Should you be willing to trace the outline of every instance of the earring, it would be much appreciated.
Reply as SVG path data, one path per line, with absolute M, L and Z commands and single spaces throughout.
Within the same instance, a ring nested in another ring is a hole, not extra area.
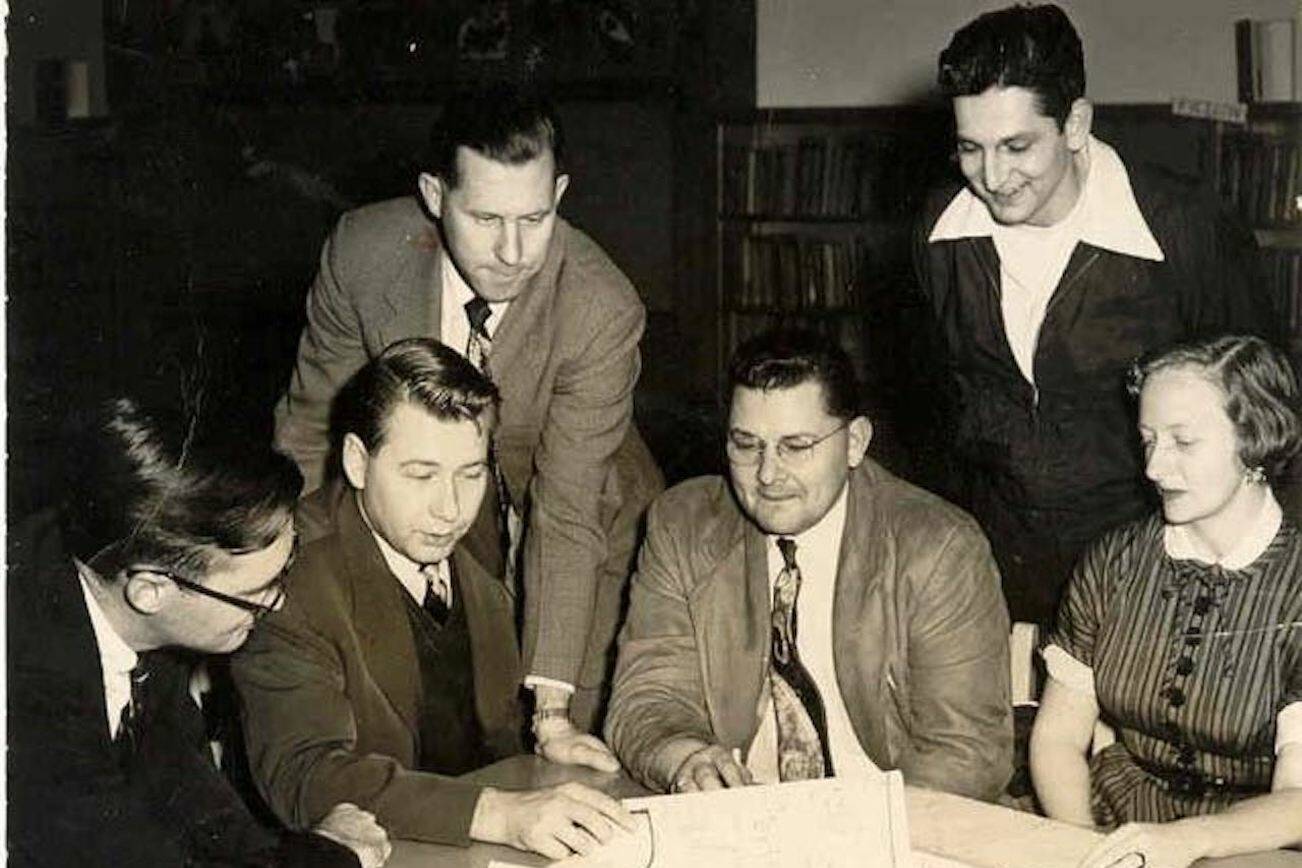
M 1263 466 L 1255 466 L 1250 468 L 1245 468 L 1243 475 L 1244 481 L 1251 485 L 1261 485 L 1266 483 L 1266 477 Z

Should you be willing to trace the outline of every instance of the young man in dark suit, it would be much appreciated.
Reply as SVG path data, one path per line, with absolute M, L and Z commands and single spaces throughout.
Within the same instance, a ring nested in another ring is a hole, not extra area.
M 475 840 L 505 843 L 556 858 L 592 847 L 628 819 L 618 802 L 578 784 L 516 793 L 482 787 L 454 777 L 520 751 L 519 661 L 511 595 L 462 542 L 494 480 L 488 456 L 499 404 L 496 387 L 463 357 L 431 338 L 410 338 L 393 344 L 364 366 L 339 395 L 336 413 L 346 489 L 321 488 L 303 503 L 302 513 L 326 532 L 304 548 L 290 575 L 286 605 L 262 622 L 231 667 L 241 698 L 252 774 L 273 810 L 292 828 L 310 828 L 334 803 L 347 800 L 373 812 L 390 836 L 463 845 Z
M 9 541 L 8 610 L 9 857 L 11 865 L 154 866 L 203 865 L 296 866 L 357 866 L 357 856 L 324 836 L 352 845 L 364 866 L 378 866 L 389 854 L 388 840 L 369 815 L 350 805 L 330 805 L 313 826 L 321 835 L 281 835 L 256 821 L 213 763 L 200 710 L 191 694 L 191 676 L 198 654 L 229 653 L 243 642 L 257 619 L 278 606 L 295 541 L 291 517 L 302 479 L 290 460 L 273 452 L 231 439 L 229 426 L 193 415 L 183 418 L 120 397 L 103 405 L 74 457 L 79 485 L 59 510 L 35 516 L 12 532 Z
M 631 420 L 645 310 L 632 285 L 594 241 L 557 215 L 568 182 L 560 123 L 547 102 L 515 87 L 498 84 L 451 97 L 436 125 L 430 159 L 418 180 L 418 195 L 372 204 L 343 215 L 322 251 L 320 268 L 307 300 L 307 319 L 291 381 L 276 410 L 276 442 L 301 465 L 310 492 L 327 473 L 328 407 L 346 379 L 396 339 L 434 337 L 468 358 L 494 381 L 503 396 L 495 450 L 502 485 L 492 487 L 466 540 L 480 562 L 515 589 L 514 573 L 519 563 L 524 599 L 524 682 L 536 695 L 534 734 L 548 759 L 614 769 L 614 759 L 588 731 L 599 726 L 624 591 L 632 567 L 642 515 L 664 482 Z

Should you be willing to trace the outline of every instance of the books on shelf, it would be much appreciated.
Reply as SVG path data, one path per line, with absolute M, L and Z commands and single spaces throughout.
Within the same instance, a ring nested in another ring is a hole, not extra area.
M 770 144 L 727 144 L 723 146 L 722 197 L 723 215 L 805 218 L 852 219 L 869 215 L 875 212 L 876 170 L 881 160 L 876 151 L 883 146 L 878 140 L 867 138 L 841 138 L 822 135 L 805 135 L 796 140 Z
M 1285 132 L 1278 135 L 1259 133 L 1241 133 L 1227 134 L 1221 149 L 1220 194 L 1251 224 L 1257 226 L 1302 226 L 1302 136 Z
M 1241 19 L 1235 22 L 1235 36 L 1238 95 L 1241 102 L 1271 102 L 1294 101 L 1302 99 L 1302 47 L 1299 43 L 1299 21 L 1293 17 L 1263 20 Z
M 1296 335 L 1302 333 L 1302 250 L 1281 248 L 1262 251 L 1263 270 L 1265 279 L 1274 292 L 1278 312 L 1287 324 L 1289 334 Z
M 722 277 L 725 306 L 730 309 L 773 309 L 781 311 L 837 311 L 858 308 L 859 290 L 867 273 L 869 257 L 868 244 L 861 238 L 830 239 L 800 234 L 780 234 L 764 235 L 747 234 L 733 237 L 723 248 L 724 259 Z

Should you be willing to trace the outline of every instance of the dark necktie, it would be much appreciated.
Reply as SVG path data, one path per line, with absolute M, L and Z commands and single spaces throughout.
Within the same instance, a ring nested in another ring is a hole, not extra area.
M 451 609 L 451 587 L 437 564 L 426 564 L 421 567 L 421 572 L 425 579 L 426 584 L 422 607 L 440 627 L 446 625 Z
M 138 665 L 130 671 L 130 696 L 120 715 L 118 729 L 113 741 L 119 748 L 121 758 L 124 763 L 133 756 L 139 743 L 141 716 L 144 705 L 144 689 L 150 673 L 143 665 Z
M 801 578 L 795 555 L 796 543 L 784 536 L 776 541 L 785 563 L 775 582 L 772 616 L 772 658 L 770 682 L 776 720 L 779 778 L 782 782 L 832 776 L 833 772 L 823 703 L 812 678 L 800 661 L 796 641 L 796 610 Z
M 503 578 L 509 588 L 514 588 L 515 564 L 514 560 L 515 546 L 511 535 L 510 496 L 497 460 L 494 448 L 490 450 L 490 466 L 493 476 L 497 510 L 499 545 L 504 566 Z M 477 295 L 464 305 L 470 328 L 465 357 L 491 380 L 490 358 L 492 351 L 492 341 L 485 326 L 492 313 L 487 301 Z
M 486 324 L 492 313 L 488 303 L 477 295 L 464 305 L 470 328 L 465 355 L 480 371 L 491 378 L 489 362 L 492 346 L 492 341 L 486 329 Z

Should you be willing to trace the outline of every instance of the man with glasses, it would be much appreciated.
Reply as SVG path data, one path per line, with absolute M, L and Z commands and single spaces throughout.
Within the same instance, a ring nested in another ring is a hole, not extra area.
M 342 391 L 335 409 L 346 489 L 322 488 L 311 494 L 302 507 L 327 533 L 306 545 L 292 573 L 286 605 L 261 624 L 231 667 L 243 702 L 245 731 L 254 778 L 273 811 L 292 828 L 311 828 L 337 801 L 353 802 L 370 811 L 391 837 L 464 845 L 474 840 L 508 844 L 556 858 L 588 850 L 631 821 L 617 801 L 577 783 L 520 792 L 485 787 L 456 777 L 521 750 L 520 663 L 510 591 L 463 540 L 494 481 L 489 458 L 500 398 L 492 382 L 459 353 L 430 338 L 410 338 L 393 343 L 364 366 Z
M 799 332 L 761 334 L 739 348 L 730 367 L 731 403 L 726 444 L 729 476 L 692 479 L 665 493 L 652 507 L 621 641 L 606 738 L 631 774 L 649 787 L 680 792 L 827 776 L 852 777 L 900 768 L 907 782 L 984 799 L 995 798 L 1011 774 L 1012 734 L 1008 685 L 1007 614 L 987 541 L 969 516 L 934 496 L 899 479 L 865 456 L 873 426 L 859 411 L 856 377 L 846 354 L 820 336 Z
M 72 461 L 79 486 L 56 511 L 36 515 L 12 531 L 9 540 L 9 856 L 11 865 L 354 865 L 377 866 L 389 853 L 388 841 L 371 816 L 351 805 L 332 805 L 312 835 L 276 833 L 256 820 L 213 763 L 200 710 L 190 692 L 196 654 L 226 654 L 241 645 L 258 619 L 278 606 L 295 539 L 291 518 L 302 479 L 289 458 L 232 437 L 226 420 L 210 426 L 198 410 L 184 418 L 119 397 L 100 406 Z

